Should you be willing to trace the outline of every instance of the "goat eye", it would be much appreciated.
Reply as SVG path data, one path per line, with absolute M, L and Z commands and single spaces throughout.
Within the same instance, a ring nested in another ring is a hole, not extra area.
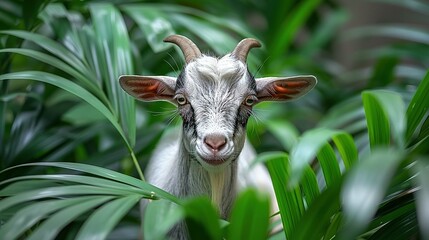
M 175 98 L 178 104 L 180 105 L 184 105 L 188 102 L 187 101 L 184 95 L 181 94 L 177 94 Z
M 256 102 L 257 100 L 256 96 L 252 95 L 249 95 L 249 97 L 248 95 L 244 101 L 244 104 L 248 106 L 253 106 Z

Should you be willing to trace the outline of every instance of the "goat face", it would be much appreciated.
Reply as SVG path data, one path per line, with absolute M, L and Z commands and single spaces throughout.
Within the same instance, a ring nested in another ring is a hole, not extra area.
M 204 56 L 188 64 L 176 82 L 175 98 L 183 123 L 185 148 L 207 169 L 216 170 L 221 168 L 237 158 L 241 151 L 245 140 L 245 127 L 253 106 L 256 102 L 256 87 L 254 78 L 249 74 L 245 65 L 236 59 L 226 56 L 220 59 Z
M 172 77 L 160 76 L 135 76 L 129 75 L 120 77 L 120 84 L 125 91 L 138 99 L 147 101 L 156 100 L 166 100 L 176 105 L 183 120 L 183 143 L 188 153 L 195 159 L 208 171 L 219 171 L 236 159 L 242 150 L 245 139 L 245 127 L 254 105 L 264 100 L 279 101 L 287 101 L 303 95 L 313 88 L 317 80 L 312 76 L 301 76 L 285 78 L 276 78 L 276 77 L 256 79 L 248 72 L 245 60 L 250 48 L 259 46 L 258 41 L 251 39 L 242 40 L 232 53 L 219 59 L 201 54 L 198 49 L 189 39 L 175 35 L 174 43 L 178 44 L 184 53 L 187 65 L 177 79 Z

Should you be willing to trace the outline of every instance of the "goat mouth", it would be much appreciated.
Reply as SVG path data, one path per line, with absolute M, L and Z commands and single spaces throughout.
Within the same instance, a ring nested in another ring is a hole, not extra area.
M 204 162 L 212 166 L 217 166 L 221 165 L 226 162 L 226 160 L 225 158 L 221 158 L 215 155 L 213 156 L 208 156 L 204 157 L 198 154 L 198 157 Z
M 213 166 L 217 166 L 220 165 L 225 162 L 223 159 L 203 159 L 205 162 Z

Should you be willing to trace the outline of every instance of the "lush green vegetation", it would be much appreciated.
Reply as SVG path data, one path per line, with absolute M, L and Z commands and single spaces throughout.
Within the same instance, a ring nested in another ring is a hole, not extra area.
M 186 219 L 192 239 L 429 239 L 429 74 L 425 74 L 429 66 L 429 31 L 397 21 L 397 25 L 366 26 L 339 32 L 350 16 L 342 5 L 334 1 L 305 0 L 277 1 L 165 1 L 161 3 L 127 2 L 69 1 L 62 3 L 41 0 L 25 1 L 2 0 L 0 6 L 0 234 L 3 239 L 102 239 L 106 238 L 135 239 L 143 234 L 148 239 L 164 239 L 169 228 L 179 221 Z M 164 129 L 177 125 L 180 120 L 171 117 L 172 106 L 162 103 L 136 103 L 121 90 L 117 80 L 120 74 L 176 75 L 183 64 L 181 54 L 161 39 L 172 33 L 187 35 L 207 51 L 220 55 L 229 51 L 244 37 L 256 37 L 264 44 L 263 50 L 253 50 L 249 60 L 250 71 L 260 76 L 304 74 L 315 74 L 320 82 L 314 91 L 301 100 L 291 103 L 267 103 L 257 107 L 256 116 L 249 122 L 248 134 L 259 154 L 256 160 L 266 163 L 273 181 L 285 231 L 271 232 L 280 222 L 269 223 L 269 200 L 254 190 L 248 190 L 238 197 L 230 219 L 220 220 L 215 209 L 207 198 L 179 199 L 146 183 L 142 171 Z M 342 42 L 383 38 L 398 40 L 375 48 L 362 49 L 352 57 L 357 66 L 370 66 L 365 69 L 346 67 L 334 57 L 336 42 L 341 37 Z M 429 5 L 421 1 L 379 0 L 377 4 L 392 5 L 415 12 L 416 21 L 427 21 Z M 144 216 L 140 216 L 138 202 L 143 198 L 152 199 Z

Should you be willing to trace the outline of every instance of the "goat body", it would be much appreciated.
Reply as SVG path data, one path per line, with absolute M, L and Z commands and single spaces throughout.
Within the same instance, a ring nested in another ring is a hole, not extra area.
M 249 49 L 261 46 L 255 39 L 248 39 L 242 40 L 231 53 L 219 58 L 203 55 L 191 41 L 183 36 L 174 35 L 167 38 L 166 41 L 176 43 L 183 51 L 187 64 L 177 79 L 172 77 L 162 76 L 120 76 L 120 82 L 123 89 L 133 96 L 140 100 L 150 101 L 155 100 L 165 100 L 175 104 L 183 121 L 182 128 L 166 133 L 154 153 L 146 172 L 147 179 L 150 183 L 180 197 L 203 195 L 211 197 L 213 203 L 219 208 L 220 214 L 223 218 L 227 218 L 236 195 L 241 188 L 251 185 L 266 190 L 274 196 L 269 175 L 264 167 L 260 165 L 249 169 L 250 162 L 254 159 L 255 155 L 253 148 L 246 139 L 246 126 L 254 105 L 262 101 L 286 101 L 294 99 L 303 95 L 313 88 L 317 80 L 312 76 L 254 78 L 247 69 L 246 60 Z M 182 224 L 174 229 L 171 236 L 175 238 L 186 238 L 185 228 Z

